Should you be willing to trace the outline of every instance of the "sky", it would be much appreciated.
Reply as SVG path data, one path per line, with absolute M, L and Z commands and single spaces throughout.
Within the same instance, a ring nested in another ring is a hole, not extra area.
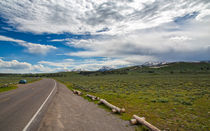
M 118 68 L 136 65 L 140 65 L 146 62 L 159 61 L 164 61 L 168 62 L 177 61 L 197 61 L 210 60 L 210 0 L 17 0 L 0 0 L 0 73 L 32 73 L 51 72 L 68 71 L 77 69 L 88 70 L 97 70 L 103 66 L 107 66 L 113 68 Z

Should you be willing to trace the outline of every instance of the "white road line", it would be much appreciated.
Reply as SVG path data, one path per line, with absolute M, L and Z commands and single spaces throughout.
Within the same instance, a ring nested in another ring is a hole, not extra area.
M 34 120 L 42 109 L 48 100 L 55 89 L 56 87 L 56 82 L 54 79 L 55 84 L 54 87 L 46 99 L 37 111 L 34 115 L 30 120 L 26 126 L 24 127 L 23 131 L 27 131 L 29 127 Z

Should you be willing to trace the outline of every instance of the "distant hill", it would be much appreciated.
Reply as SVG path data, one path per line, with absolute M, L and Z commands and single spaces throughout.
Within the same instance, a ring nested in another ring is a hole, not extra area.
M 201 72 L 205 73 L 206 72 L 210 72 L 210 63 L 206 62 L 172 62 L 174 63 L 159 64 L 151 66 L 135 66 L 126 68 L 118 69 L 121 70 L 127 70 L 129 72 L 136 72 L 147 73 L 145 72 L 151 73 L 155 73 L 153 72 L 159 73 L 157 72 L 166 73 L 168 72 L 173 73 L 186 73 L 193 72 L 191 73 Z
M 92 75 L 90 74 L 97 75 L 116 74 L 127 74 L 144 73 L 150 73 L 148 74 L 155 73 L 166 73 L 170 74 L 177 73 L 210 73 L 210 63 L 206 62 L 174 62 L 172 63 L 160 63 L 145 65 L 134 66 L 122 68 L 109 70 L 97 71 L 84 71 L 86 72 L 81 71 L 80 74 L 87 75 Z
M 101 72 L 115 70 L 113 68 L 105 66 L 104 66 L 97 71 L 100 71 Z
M 73 75 L 77 74 L 84 75 L 92 76 L 90 75 L 107 75 L 111 74 L 122 75 L 128 74 L 132 75 L 139 74 L 181 74 L 193 74 L 200 73 L 204 74 L 206 73 L 210 73 L 210 62 L 206 61 L 204 62 L 174 62 L 170 63 L 154 64 L 145 66 L 147 65 L 142 65 L 127 67 L 116 69 L 115 69 L 108 67 L 103 67 L 97 71 L 85 71 L 80 69 L 76 69 L 69 72 L 48 73 L 36 74 L 22 74 L 22 76 L 35 77 L 64 77 Z M 0 76 L 4 76 L 13 75 L 11 74 L 7 74 L 1 73 Z M 15 75 L 19 75 L 21 74 L 17 74 Z

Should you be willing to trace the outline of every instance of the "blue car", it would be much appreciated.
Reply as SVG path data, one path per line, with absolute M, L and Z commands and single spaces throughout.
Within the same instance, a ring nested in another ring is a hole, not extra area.
M 27 80 L 21 80 L 20 79 L 19 84 L 26 84 L 27 82 Z

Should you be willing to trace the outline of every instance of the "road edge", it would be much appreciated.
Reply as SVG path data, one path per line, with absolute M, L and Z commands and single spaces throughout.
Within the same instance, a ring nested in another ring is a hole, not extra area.
M 53 79 L 55 84 L 54 85 L 54 86 L 50 93 L 42 104 L 36 112 L 29 121 L 23 129 L 22 131 L 28 131 L 37 130 L 35 129 L 39 128 L 34 125 L 39 125 L 40 120 L 43 115 L 43 114 L 45 111 L 47 106 L 50 102 L 55 94 L 57 90 L 57 84 L 56 80 Z

